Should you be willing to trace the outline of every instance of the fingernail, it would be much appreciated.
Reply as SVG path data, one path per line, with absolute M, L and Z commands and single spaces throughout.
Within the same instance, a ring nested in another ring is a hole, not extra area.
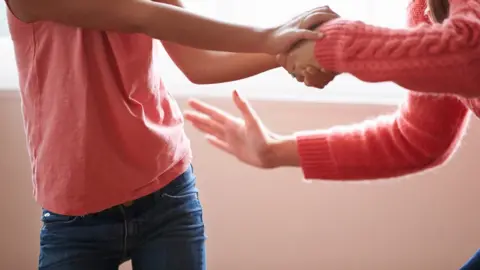
M 234 90 L 234 94 L 237 95 L 235 96 L 241 100 L 243 99 L 243 98 L 239 91 L 238 90 Z
M 317 32 L 318 39 L 319 38 L 323 38 L 325 35 L 323 33 L 319 32 Z

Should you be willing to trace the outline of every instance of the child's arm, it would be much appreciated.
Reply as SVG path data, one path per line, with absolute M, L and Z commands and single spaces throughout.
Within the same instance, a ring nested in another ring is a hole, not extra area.
M 359 124 L 335 127 L 327 130 L 303 133 L 284 139 L 279 139 L 277 143 L 272 146 L 271 163 L 277 166 L 301 166 L 306 179 L 352 180 L 379 179 L 399 176 L 421 171 L 441 164 L 447 160 L 455 150 L 466 126 L 468 110 L 456 97 L 440 97 L 411 93 L 402 107 L 394 114 L 382 117 Z
M 167 42 L 164 42 L 164 47 L 174 62 L 191 82 L 198 84 L 207 84 L 227 82 L 238 80 L 253 76 L 258 74 L 279 67 L 273 55 L 264 54 L 220 52 L 201 50 Z
M 238 80 L 253 76 L 258 74 L 278 67 L 277 62 L 273 56 L 267 54 L 245 53 L 236 53 L 202 50 L 180 45 L 172 42 L 163 41 L 163 45 L 167 52 L 177 66 L 191 82 L 198 84 L 206 84 L 219 83 Z M 158 2 L 162 2 L 183 8 L 185 8 L 181 0 L 163 0 L 165 1 L 155 0 Z
M 262 53 L 274 54 L 287 51 L 293 44 L 303 39 L 318 39 L 318 33 L 305 29 L 324 21 L 326 14 L 315 10 L 300 17 L 296 18 L 281 26 L 267 29 L 262 29 L 223 22 L 208 18 L 165 3 L 154 2 L 149 0 L 9 0 L 8 2 L 14 14 L 25 22 L 52 21 L 72 26 L 99 30 L 135 33 L 143 33 L 160 40 L 169 41 L 197 48 L 221 51 Z
M 480 75 L 480 0 L 450 0 L 450 17 L 441 24 L 435 24 L 431 25 L 424 23 L 410 29 L 390 29 L 371 26 L 361 22 L 340 19 L 330 21 L 319 27 L 319 31 L 324 33 L 325 37 L 308 48 L 308 54 L 313 51 L 318 64 L 325 69 L 341 73 L 349 73 L 364 81 L 373 82 L 392 81 L 410 90 L 421 92 L 457 94 L 468 97 L 480 97 L 480 87 L 477 82 Z M 413 0 L 410 20 L 412 24 L 420 23 L 424 17 L 425 0 Z

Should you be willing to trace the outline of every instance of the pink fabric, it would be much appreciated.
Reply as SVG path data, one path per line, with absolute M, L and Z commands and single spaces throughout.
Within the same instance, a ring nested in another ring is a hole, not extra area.
M 124 34 L 109 32 L 86 30 L 48 22 L 29 24 L 21 22 L 9 12 L 8 19 L 15 50 L 19 74 L 23 113 L 32 167 L 35 198 L 42 207 L 59 214 L 80 215 L 97 212 L 151 193 L 163 187 L 187 169 L 191 159 L 190 143 L 184 132 L 182 113 L 170 94 L 166 91 L 155 68 L 155 44 L 150 37 L 139 34 Z
M 297 140 L 302 169 L 306 178 L 311 179 L 349 180 L 382 179 L 422 171 L 445 162 L 452 154 L 465 131 L 470 110 L 480 117 L 480 79 L 478 75 L 480 68 L 480 34 L 480 5 L 478 0 L 450 0 L 450 17 L 441 25 L 429 26 L 429 18 L 425 16 L 426 0 L 412 0 L 409 6 L 408 24 L 413 28 L 406 30 L 395 30 L 371 26 L 359 22 L 340 19 L 331 21 L 321 26 L 321 31 L 325 32 L 325 37 L 317 42 L 315 52 L 317 62 L 328 70 L 350 73 L 364 81 L 393 81 L 411 90 L 406 101 L 399 108 L 397 112 L 355 125 L 337 127 L 327 130 L 298 134 Z

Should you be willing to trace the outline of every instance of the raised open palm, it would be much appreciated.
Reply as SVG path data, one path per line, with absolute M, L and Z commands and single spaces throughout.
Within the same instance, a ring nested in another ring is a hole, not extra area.
M 233 95 L 233 100 L 236 106 L 240 111 L 243 118 L 239 118 L 203 102 L 196 100 L 189 101 L 189 105 L 192 109 L 185 112 L 185 119 L 191 122 L 196 129 L 206 134 L 207 141 L 216 147 L 224 151 L 233 155 L 242 161 L 253 166 L 263 168 L 269 168 L 273 166 L 268 163 L 264 157 L 268 156 L 269 148 L 270 144 L 273 140 L 273 134 L 265 128 L 255 112 L 244 98 L 240 96 L 238 92 L 234 90 Z

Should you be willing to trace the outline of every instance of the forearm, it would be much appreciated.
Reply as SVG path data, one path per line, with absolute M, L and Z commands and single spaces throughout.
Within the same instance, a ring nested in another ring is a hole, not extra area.
M 22 4 L 26 12 L 22 13 L 22 18 L 26 21 L 52 21 L 77 27 L 101 30 L 137 33 L 143 33 L 158 39 L 177 43 L 196 48 L 223 51 L 262 53 L 266 51 L 265 44 L 268 34 L 268 30 L 263 30 L 252 27 L 233 24 L 219 21 L 195 14 L 179 7 L 170 4 L 144 0 L 86 0 L 76 1 L 48 0 L 18 0 L 11 3 L 18 5 Z
M 175 63 L 191 82 L 199 84 L 209 84 L 226 82 L 238 80 L 253 76 L 258 74 L 279 67 L 273 55 L 266 54 L 221 52 L 201 50 L 169 42 L 163 42 L 165 49 Z
M 249 52 L 260 53 L 264 52 L 262 45 L 265 40 L 266 32 L 262 29 L 222 22 L 193 13 L 181 8 L 165 4 L 150 2 L 151 7 L 149 12 L 140 23 L 141 31 L 160 40 L 168 41 L 200 49 L 224 51 L 237 52 Z M 182 22 L 174 24 L 171 22 Z
M 480 17 L 480 6 L 477 1 L 469 0 L 453 0 L 451 4 L 451 17 L 442 24 L 428 25 L 424 24 L 408 29 L 390 29 L 368 25 L 361 22 L 342 20 L 337 20 L 327 23 L 319 28 L 326 36 L 317 42 L 315 50 L 316 58 L 320 65 L 326 69 L 342 73 L 349 73 L 364 81 L 375 82 L 392 81 L 410 90 L 421 92 L 457 94 L 470 97 L 480 95 L 480 88 L 467 83 L 478 78 L 478 70 L 480 70 L 480 34 Z M 411 18 L 418 22 L 419 18 Z
M 453 153 L 459 139 L 463 132 L 467 117 L 467 110 L 461 102 L 454 98 L 437 98 L 411 95 L 400 111 L 389 116 L 380 117 L 372 121 L 367 121 L 361 124 L 335 127 L 327 130 L 298 133 L 294 136 L 279 139 L 274 143 L 268 156 L 273 167 L 288 166 L 301 166 L 307 179 L 349 180 L 378 179 L 394 177 L 414 173 L 441 164 Z
M 236 53 L 212 51 L 196 49 L 171 42 L 163 42 L 164 47 L 171 58 L 180 70 L 185 74 L 188 79 L 194 83 L 201 84 L 207 84 L 227 82 L 247 78 L 278 67 L 278 65 L 274 57 L 268 54 L 248 53 Z M 185 7 L 180 0 L 164 0 L 165 3 L 184 8 Z M 158 0 L 156 2 L 163 2 Z

